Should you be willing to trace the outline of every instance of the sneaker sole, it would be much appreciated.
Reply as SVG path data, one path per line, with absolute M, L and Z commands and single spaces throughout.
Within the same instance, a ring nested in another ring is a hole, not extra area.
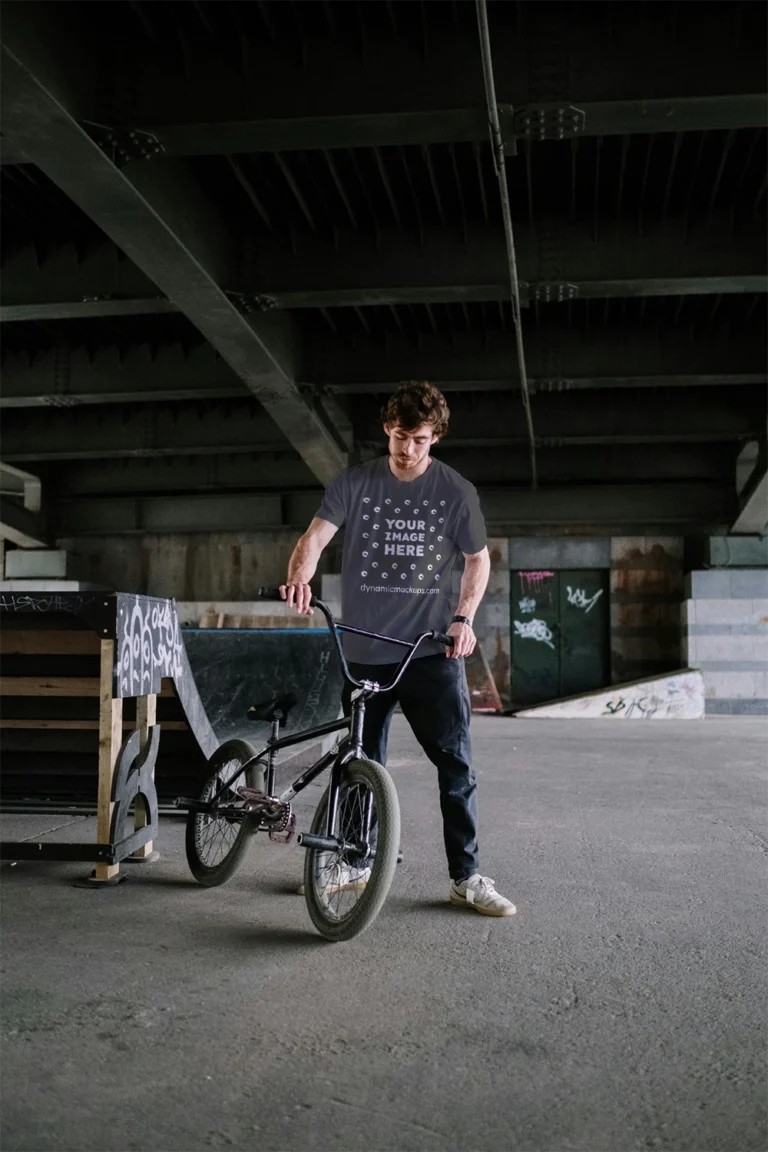
M 510 917 L 516 914 L 517 910 L 515 906 L 510 909 L 498 911 L 484 908 L 465 899 L 451 892 L 449 898 L 451 904 L 458 907 L 462 907 L 470 909 L 480 914 L 497 918 L 505 918 Z

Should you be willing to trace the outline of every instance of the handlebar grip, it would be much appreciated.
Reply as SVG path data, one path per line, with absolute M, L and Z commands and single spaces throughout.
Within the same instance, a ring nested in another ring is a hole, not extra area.
M 434 641 L 447 647 L 454 647 L 454 638 L 445 634 L 435 631 L 431 635 Z
M 273 601 L 283 601 L 278 587 L 260 587 L 255 598 L 258 600 Z
M 278 587 L 260 587 L 257 592 L 255 599 L 263 601 L 274 601 L 284 603 Z M 315 599 L 313 595 L 310 601 L 310 606 L 315 605 Z

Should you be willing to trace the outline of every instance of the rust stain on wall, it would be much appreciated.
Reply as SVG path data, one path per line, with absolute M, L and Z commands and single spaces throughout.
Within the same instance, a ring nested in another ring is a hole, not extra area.
M 678 538 L 648 541 L 646 546 L 636 538 L 614 538 L 612 548 L 611 593 L 611 654 L 612 678 L 614 682 L 680 668 L 682 659 L 682 633 L 680 621 L 680 604 L 683 598 L 683 563 L 682 540 Z

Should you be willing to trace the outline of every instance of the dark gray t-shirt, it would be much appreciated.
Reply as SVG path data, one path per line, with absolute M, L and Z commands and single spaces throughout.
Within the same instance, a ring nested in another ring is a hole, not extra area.
M 451 596 L 451 573 L 460 552 L 467 555 L 479 553 L 487 544 L 486 528 L 475 487 L 453 469 L 434 458 L 424 474 L 411 482 L 401 482 L 391 473 L 387 456 L 344 470 L 330 483 L 316 516 L 345 530 L 342 569 L 342 619 L 345 624 L 411 641 L 421 632 L 435 629 L 446 632 L 456 608 Z M 360 663 L 392 663 L 400 661 L 405 651 L 398 646 L 345 633 L 344 650 L 348 660 Z M 430 640 L 420 646 L 418 656 L 439 654 L 445 650 Z

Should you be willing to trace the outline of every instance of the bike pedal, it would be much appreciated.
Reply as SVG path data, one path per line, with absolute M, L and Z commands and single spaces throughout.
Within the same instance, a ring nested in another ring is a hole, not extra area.
M 240 799 L 249 802 L 261 802 L 269 799 L 263 791 L 247 786 L 240 786 L 237 791 Z

